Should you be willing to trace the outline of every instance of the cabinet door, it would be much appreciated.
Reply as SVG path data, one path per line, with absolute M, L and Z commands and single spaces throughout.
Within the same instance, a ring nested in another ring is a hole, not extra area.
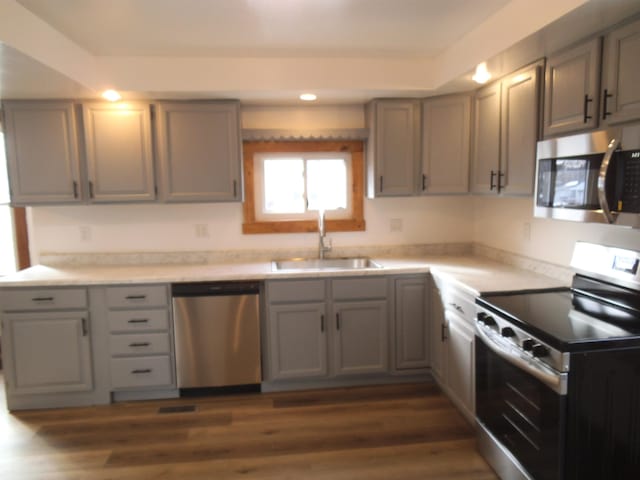
M 470 116 L 471 100 L 468 95 L 463 95 L 424 100 L 423 104 L 422 167 L 421 190 L 423 194 L 467 193 L 469 188 L 469 157 L 470 135 Z
M 368 157 L 374 161 L 374 170 L 369 172 L 370 178 L 370 194 L 373 190 L 376 196 L 410 196 L 416 192 L 417 183 L 416 179 L 418 167 L 420 144 L 419 132 L 420 118 L 420 103 L 409 101 L 387 100 L 373 101 L 370 107 L 370 129 L 372 136 L 369 145 Z
M 446 381 L 450 392 L 454 397 L 454 401 L 464 410 L 468 418 L 474 418 L 475 407 L 474 394 L 475 396 L 474 334 L 470 325 L 462 318 L 447 309 L 445 313 L 448 335 L 446 352 L 447 358 L 447 366 Z
M 327 349 L 325 307 L 324 303 L 273 305 L 269 307 L 268 320 L 269 375 L 271 380 L 325 376 L 327 372 Z
M 598 124 L 599 88 L 599 83 L 601 48 L 601 38 L 597 37 L 588 42 L 563 52 L 551 56 L 547 59 L 545 85 L 544 128 L 544 137 L 570 132 L 595 128 Z
M 529 195 L 533 193 L 534 178 L 537 142 L 539 137 L 539 67 L 536 65 L 516 72 L 503 79 L 502 84 L 501 145 L 501 179 L 498 188 L 500 192 L 513 195 Z
M 444 310 L 438 289 L 432 286 L 430 296 L 431 300 L 430 317 L 429 325 L 430 365 L 432 373 L 441 383 L 445 381 L 446 365 L 446 359 L 445 355 L 446 349 L 445 337 L 444 333 L 445 325 Z
M 426 312 L 427 306 L 426 278 L 403 278 L 395 280 L 395 341 L 396 351 L 395 368 L 400 369 L 425 368 L 429 366 L 429 332 Z
M 334 303 L 334 355 L 335 375 L 341 375 L 383 373 L 388 371 L 388 314 L 386 301 L 366 301 L 362 302 L 338 302 Z
M 159 159 L 161 196 L 163 200 L 171 202 L 208 201 L 228 201 L 241 200 L 241 176 L 239 104 L 226 102 L 202 104 L 192 103 L 162 102 L 157 105 L 158 130 L 157 149 Z
M 472 160 L 472 193 L 484 193 L 497 192 L 498 173 L 500 160 L 501 96 L 501 83 L 497 82 L 477 91 L 474 100 L 474 136 Z
M 640 119 L 640 61 L 640 20 L 618 29 L 609 34 L 606 39 L 605 55 L 606 67 L 603 77 L 605 81 L 603 93 L 603 105 L 602 116 L 607 124 L 612 124 Z
M 7 160 L 12 204 L 25 205 L 44 203 L 63 203 L 80 201 L 79 163 L 74 105 L 70 102 L 52 102 L 6 101 L 3 105 Z
M 87 391 L 92 389 L 92 370 L 88 329 L 88 312 L 47 312 L 45 313 L 27 313 L 5 314 L 3 324 L 4 328 L 3 335 L 7 337 L 4 343 L 6 377 L 11 392 L 17 394 L 36 394 Z
M 155 185 L 151 139 L 150 118 L 150 105 L 145 103 L 132 103 L 112 104 L 83 104 L 83 116 L 86 154 L 90 199 L 94 202 L 119 202 L 150 201 L 155 199 Z

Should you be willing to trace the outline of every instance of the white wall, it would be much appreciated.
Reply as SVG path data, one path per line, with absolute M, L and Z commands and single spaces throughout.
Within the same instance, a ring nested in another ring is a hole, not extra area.
M 574 244 L 577 240 L 636 249 L 640 249 L 640 231 L 621 227 L 597 224 L 587 224 L 564 221 L 533 218 L 533 198 L 505 198 L 476 196 L 474 200 L 474 241 L 503 250 L 565 266 L 569 265 Z

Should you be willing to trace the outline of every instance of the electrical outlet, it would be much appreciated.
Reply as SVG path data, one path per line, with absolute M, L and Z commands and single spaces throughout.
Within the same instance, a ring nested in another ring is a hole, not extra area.
M 92 228 L 89 226 L 84 225 L 79 227 L 80 238 L 82 242 L 90 242 L 92 239 Z
M 402 232 L 403 228 L 403 220 L 400 218 L 394 218 L 390 219 L 390 231 L 393 232 Z
M 209 233 L 208 226 L 207 224 L 196 224 L 195 227 L 195 234 L 197 238 L 207 238 L 209 237 Z

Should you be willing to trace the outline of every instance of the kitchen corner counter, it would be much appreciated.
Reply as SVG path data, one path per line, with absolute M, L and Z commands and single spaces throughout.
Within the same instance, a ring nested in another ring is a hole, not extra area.
M 404 258 L 372 258 L 384 268 L 371 268 L 348 270 L 287 271 L 273 272 L 271 262 L 196 264 L 178 264 L 128 265 L 118 266 L 104 265 L 61 267 L 38 265 L 0 279 L 0 288 L 11 287 L 36 287 L 86 285 L 142 284 L 210 281 L 265 280 L 307 278 L 420 274 L 432 272 L 436 278 L 454 282 L 475 296 L 481 293 L 500 291 L 548 288 L 566 286 L 565 282 L 530 271 L 505 264 L 479 256 L 463 255 L 459 256 L 435 256 Z

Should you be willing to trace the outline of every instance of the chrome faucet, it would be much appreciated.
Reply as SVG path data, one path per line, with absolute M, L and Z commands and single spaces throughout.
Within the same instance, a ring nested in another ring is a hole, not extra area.
M 324 217 L 325 213 L 324 210 L 318 210 L 318 221 L 319 243 L 319 249 L 318 247 L 319 255 L 319 259 L 324 259 L 325 253 L 331 251 L 331 244 L 330 240 L 326 237 Z

